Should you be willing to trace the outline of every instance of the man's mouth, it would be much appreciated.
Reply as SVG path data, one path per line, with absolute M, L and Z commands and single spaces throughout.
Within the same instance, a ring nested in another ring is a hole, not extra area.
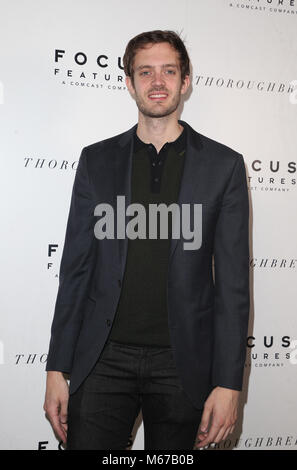
M 165 100 L 167 98 L 168 94 L 167 93 L 163 93 L 157 92 L 159 93 L 154 92 L 156 93 L 151 93 L 147 96 L 152 100 L 156 100 L 158 101 Z

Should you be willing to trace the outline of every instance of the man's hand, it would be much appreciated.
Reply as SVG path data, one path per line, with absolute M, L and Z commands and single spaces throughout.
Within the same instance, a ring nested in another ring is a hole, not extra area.
M 218 443 L 227 438 L 228 435 L 232 433 L 237 419 L 239 395 L 239 391 L 221 387 L 216 387 L 211 393 L 205 402 L 204 409 L 197 437 L 200 442 L 195 446 L 199 449 L 204 447 L 211 443 Z
M 62 372 L 54 371 L 48 371 L 47 375 L 46 392 L 45 396 L 44 409 L 48 417 L 55 432 L 65 445 L 67 438 L 67 411 L 69 395 L 69 388 L 66 380 L 64 377 Z

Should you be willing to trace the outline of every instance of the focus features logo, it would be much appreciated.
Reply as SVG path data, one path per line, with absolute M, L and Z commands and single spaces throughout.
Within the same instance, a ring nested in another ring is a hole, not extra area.
M 56 49 L 54 52 L 54 59 L 55 65 L 53 75 L 62 79 L 61 84 L 79 87 L 94 88 L 104 88 L 110 90 L 127 90 L 124 79 L 125 75 L 121 56 L 111 57 L 106 53 L 99 54 L 90 58 L 86 52 L 79 51 L 72 54 L 63 49 Z
M 51 243 L 53 244 L 48 244 L 48 253 L 47 270 L 52 273 L 54 269 L 54 277 L 59 277 L 58 271 L 59 269 L 59 267 L 56 262 L 56 254 L 59 247 L 59 245 L 57 244 Z
M 276 160 L 274 161 L 264 162 L 260 159 L 256 159 L 250 163 L 250 172 L 251 176 L 248 176 L 249 188 L 254 191 L 275 192 L 275 191 L 282 192 L 286 192 L 296 185 L 296 180 L 295 176 L 296 172 L 296 161 L 291 161 L 286 163 Z
M 295 15 L 297 12 L 297 4 L 296 0 L 242 0 L 240 1 L 228 1 L 229 7 L 240 9 L 240 10 L 252 13 L 256 12 L 270 14 L 291 15 Z
M 37 449 L 40 450 L 48 450 L 49 441 L 47 440 L 43 440 L 45 441 L 39 441 L 37 445 Z M 126 450 L 131 450 L 133 443 L 133 437 L 131 434 L 130 436 L 127 443 Z M 65 447 L 63 441 L 59 441 L 57 445 L 57 450 L 64 451 L 65 449 Z
M 261 337 L 249 336 L 247 339 L 247 347 L 250 352 L 250 362 L 246 361 L 246 367 L 251 367 L 252 366 L 260 368 L 276 368 L 283 367 L 286 365 L 293 365 L 297 363 L 297 340 L 292 340 L 288 334 L 280 337 L 266 335 Z

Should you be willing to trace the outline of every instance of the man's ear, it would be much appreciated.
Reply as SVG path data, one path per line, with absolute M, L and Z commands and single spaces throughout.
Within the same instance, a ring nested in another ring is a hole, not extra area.
M 190 79 L 189 75 L 186 75 L 183 81 L 181 89 L 181 94 L 185 94 L 187 91 L 190 85 Z

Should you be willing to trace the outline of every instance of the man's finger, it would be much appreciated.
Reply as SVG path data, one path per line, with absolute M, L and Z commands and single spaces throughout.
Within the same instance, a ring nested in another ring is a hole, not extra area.
M 62 403 L 61 401 L 60 419 L 60 423 L 65 433 L 66 431 L 67 433 L 67 428 L 68 408 L 68 401 L 63 401 Z
M 226 430 L 221 439 L 223 441 L 226 439 L 231 432 L 231 426 L 229 426 Z
M 225 434 L 226 434 L 226 430 L 229 429 L 225 426 L 222 426 L 222 427 L 219 431 L 216 436 L 213 440 L 213 442 L 218 443 L 222 441 Z
M 196 446 L 199 448 L 206 446 L 211 443 L 214 442 L 215 442 L 215 440 L 222 427 L 223 426 L 216 424 L 218 423 L 213 422 L 209 431 L 205 439 L 202 439 L 200 443 Z
M 210 408 L 206 407 L 205 407 L 203 412 L 199 428 L 202 433 L 207 432 L 209 427 L 210 419 L 212 410 Z
M 60 421 L 60 425 L 62 429 L 65 434 L 65 440 L 67 436 L 68 427 L 67 423 L 64 423 Z
M 62 426 L 61 425 L 60 418 L 57 408 L 53 409 L 49 409 L 47 412 L 47 415 L 55 432 L 58 436 L 63 442 L 66 442 L 66 434 Z
M 210 423 L 211 413 L 211 409 L 210 409 L 206 407 L 205 406 L 202 416 L 197 435 L 196 439 L 200 441 L 202 443 L 206 439 L 208 434 L 208 430 Z

